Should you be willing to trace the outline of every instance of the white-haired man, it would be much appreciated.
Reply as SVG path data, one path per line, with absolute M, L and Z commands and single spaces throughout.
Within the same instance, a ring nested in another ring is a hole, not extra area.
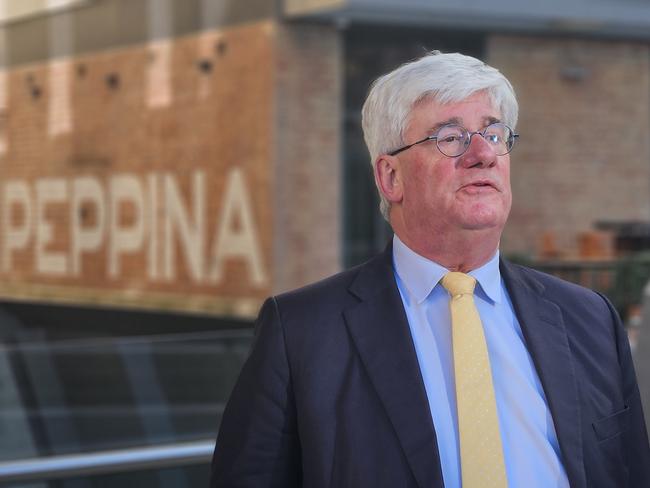
M 381 198 L 381 209 L 394 231 L 393 240 L 384 253 L 365 264 L 305 288 L 268 299 L 258 317 L 255 343 L 224 414 L 213 461 L 212 487 L 282 487 L 561 488 L 650 487 L 650 450 L 629 347 L 615 311 L 604 296 L 500 259 L 498 246 L 511 206 L 510 153 L 516 140 L 517 103 L 511 84 L 495 69 L 467 55 L 433 53 L 380 77 L 372 87 L 363 109 L 363 128 Z

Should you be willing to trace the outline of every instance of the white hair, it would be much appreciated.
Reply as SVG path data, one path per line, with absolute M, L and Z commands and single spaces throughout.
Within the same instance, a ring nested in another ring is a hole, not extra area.
M 408 125 L 411 112 L 416 104 L 426 98 L 433 98 L 437 103 L 444 104 L 462 101 L 479 91 L 486 91 L 495 107 L 499 109 L 503 122 L 514 130 L 517 122 L 518 114 L 518 105 L 514 91 L 509 81 L 496 69 L 475 58 L 457 53 L 443 54 L 436 50 L 419 59 L 405 64 L 373 81 L 362 111 L 362 124 L 365 141 L 369 151 L 373 170 L 378 157 L 404 145 L 403 134 Z M 388 220 L 390 204 L 379 190 L 381 202 L 380 207 L 383 216 Z

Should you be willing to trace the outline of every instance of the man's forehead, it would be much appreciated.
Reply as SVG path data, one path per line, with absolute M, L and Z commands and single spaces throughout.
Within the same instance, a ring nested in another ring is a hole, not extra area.
M 453 116 L 440 120 L 434 121 L 432 125 L 431 124 L 431 129 L 436 129 L 442 126 L 451 124 L 464 125 L 465 121 L 463 117 Z M 501 121 L 500 117 L 493 115 L 486 115 L 481 117 L 480 118 L 480 122 L 486 126 Z
M 424 98 L 415 104 L 410 114 L 410 126 L 417 120 L 419 126 L 424 125 L 433 130 L 443 125 L 450 124 L 456 124 L 461 125 L 478 123 L 485 125 L 501 121 L 501 114 L 499 109 L 495 107 L 491 97 L 483 92 L 477 92 L 460 101 L 454 101 L 442 104 L 433 97 Z

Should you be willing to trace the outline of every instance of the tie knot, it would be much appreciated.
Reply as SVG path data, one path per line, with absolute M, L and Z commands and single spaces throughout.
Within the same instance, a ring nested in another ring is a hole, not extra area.
M 473 294 L 476 283 L 476 279 L 471 276 L 460 272 L 448 272 L 442 279 L 442 285 L 452 296 L 456 296 L 468 294 Z

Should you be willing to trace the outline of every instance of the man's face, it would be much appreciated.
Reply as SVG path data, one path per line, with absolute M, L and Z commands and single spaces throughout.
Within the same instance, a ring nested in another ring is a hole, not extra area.
M 509 175 L 510 163 L 509 155 L 497 156 L 493 148 L 479 135 L 474 135 L 466 152 L 458 157 L 447 157 L 437 149 L 435 140 L 414 146 L 398 155 L 398 177 L 401 181 L 401 215 L 406 232 L 413 238 L 440 238 L 441 234 L 465 230 L 477 230 L 492 229 L 500 232 L 505 225 L 511 206 L 511 192 Z M 430 135 L 445 123 L 453 123 L 463 126 L 471 132 L 482 130 L 491 123 L 500 121 L 501 115 L 493 106 L 488 95 L 479 91 L 463 101 L 442 105 L 431 99 L 426 99 L 414 106 L 403 140 L 408 144 Z

